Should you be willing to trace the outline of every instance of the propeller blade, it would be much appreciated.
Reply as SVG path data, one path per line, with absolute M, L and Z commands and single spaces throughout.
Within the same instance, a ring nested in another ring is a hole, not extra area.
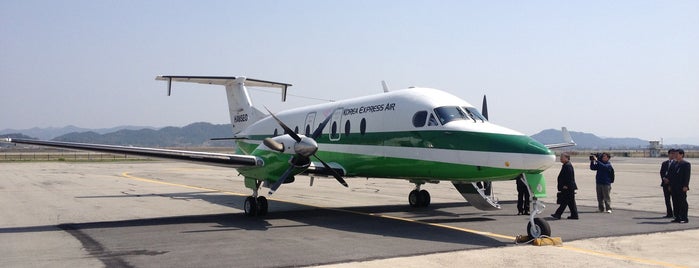
M 344 179 L 332 168 L 325 162 L 316 155 L 314 154 L 313 156 L 323 164 L 325 168 L 330 170 L 337 181 L 341 184 L 346 187 L 348 187 L 348 185 Z
M 265 108 L 270 114 L 278 123 L 285 131 L 285 133 L 291 136 L 295 141 L 300 142 L 301 140 L 301 138 L 291 129 L 278 118 L 268 109 L 265 106 Z
M 283 152 L 284 150 L 284 145 L 270 138 L 266 138 L 264 139 L 263 140 L 263 144 L 271 149 L 279 152 Z
M 482 114 L 485 118 L 485 119 L 489 120 L 488 116 L 488 112 L 487 105 L 486 95 L 484 95 L 483 99 L 482 110 Z
M 292 171 L 294 167 L 293 166 L 289 166 L 289 167 L 275 183 L 271 186 L 269 191 L 268 194 L 271 195 L 279 188 L 281 184 L 285 181 Z
M 324 128 L 332 117 L 333 115 L 333 113 L 332 113 L 327 117 L 325 119 L 312 134 L 311 138 L 315 140 L 315 139 L 321 135 Z

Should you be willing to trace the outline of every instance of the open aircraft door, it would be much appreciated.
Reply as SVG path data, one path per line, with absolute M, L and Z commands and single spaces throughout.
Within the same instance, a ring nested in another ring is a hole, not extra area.
M 315 123 L 316 112 L 310 112 L 312 113 L 308 113 L 305 120 L 304 135 L 307 136 L 311 136 L 311 131 L 316 128 L 315 127 L 314 123 Z
M 344 108 L 341 107 L 334 110 L 330 124 L 329 131 L 330 129 L 330 134 L 329 139 L 332 141 L 339 141 L 341 137 L 342 119 Z

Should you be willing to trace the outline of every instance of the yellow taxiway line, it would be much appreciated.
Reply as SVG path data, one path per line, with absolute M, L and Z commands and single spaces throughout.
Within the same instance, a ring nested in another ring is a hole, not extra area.
M 515 237 L 493 233 L 435 223 L 431 223 L 418 220 L 411 219 L 392 216 L 376 213 L 368 213 L 343 209 L 321 207 L 314 205 L 288 201 L 270 198 L 270 200 L 294 204 L 316 208 L 336 211 L 381 218 L 391 219 L 396 220 L 420 224 L 459 231 L 480 235 L 510 240 L 514 241 Z M 684 268 L 684 266 L 658 261 L 611 253 L 574 247 L 563 245 L 560 248 L 580 253 L 599 256 L 616 259 L 636 262 L 646 264 L 656 265 L 675 268 Z M 167 182 L 163 181 L 139 177 L 131 175 L 127 172 L 123 172 L 121 175 L 126 178 L 139 181 L 198 190 L 203 191 L 207 191 L 238 196 L 247 196 L 249 195 L 239 193 L 183 184 Z

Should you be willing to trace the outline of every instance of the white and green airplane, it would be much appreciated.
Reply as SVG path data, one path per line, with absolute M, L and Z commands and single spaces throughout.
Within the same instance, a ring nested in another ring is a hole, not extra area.
M 555 163 L 555 154 L 549 149 L 575 145 L 567 131 L 563 129 L 565 143 L 544 145 L 521 133 L 492 123 L 487 120 L 487 105 L 484 97 L 482 114 L 473 105 L 447 92 L 429 88 L 413 88 L 391 91 L 384 85 L 384 93 L 293 109 L 267 115 L 253 105 L 247 87 L 268 87 L 281 89 L 283 102 L 290 84 L 238 77 L 190 76 L 157 76 L 156 80 L 168 81 L 168 96 L 172 88 L 172 82 L 189 82 L 225 86 L 234 139 L 237 144 L 237 154 L 225 154 L 136 147 L 6 138 L 6 142 L 162 158 L 234 168 L 244 177 L 245 186 L 252 190 L 252 195 L 246 198 L 243 211 L 248 216 L 267 215 L 268 201 L 259 191 L 261 187 L 269 188 L 268 195 L 274 194 L 282 184 L 294 182 L 294 175 L 331 176 L 344 186 L 348 186 L 343 177 L 387 178 L 407 180 L 416 186 L 408 195 L 409 206 L 426 208 L 430 203 L 430 194 L 420 187 L 426 183 L 451 182 L 470 204 L 481 210 L 495 210 L 501 208 L 488 192 L 490 181 L 522 179 L 528 183 L 534 203 L 527 230 L 531 238 L 551 234 L 548 222 L 534 216 L 540 214 L 544 206 L 538 198 L 545 197 L 545 181 L 541 173 Z

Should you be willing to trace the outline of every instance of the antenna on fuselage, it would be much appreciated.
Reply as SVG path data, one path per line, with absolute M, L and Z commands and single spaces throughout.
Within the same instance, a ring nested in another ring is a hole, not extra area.
M 381 81 L 383 89 L 383 90 L 385 93 L 390 91 L 385 81 L 383 80 Z

